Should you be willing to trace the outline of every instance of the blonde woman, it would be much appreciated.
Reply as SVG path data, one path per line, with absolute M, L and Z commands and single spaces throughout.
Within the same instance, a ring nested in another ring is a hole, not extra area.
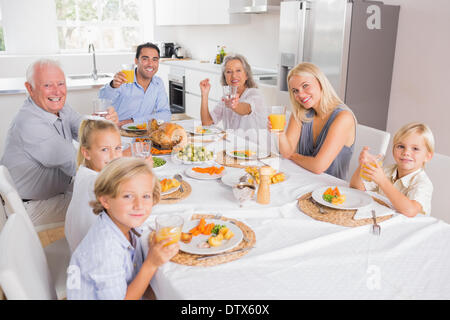
M 362 151 L 359 158 L 360 165 L 354 173 L 350 182 L 351 187 L 365 191 L 373 191 L 385 196 L 389 199 L 396 210 L 402 214 L 409 217 L 413 217 L 420 213 L 430 216 L 433 185 L 424 170 L 425 164 L 433 157 L 434 151 L 434 138 L 430 129 L 427 125 L 420 123 L 411 123 L 400 128 L 393 138 L 393 157 L 395 161 L 394 165 L 383 167 L 371 159 L 366 146 Z M 360 176 L 360 171 L 363 171 L 363 175 L 368 178 L 370 182 L 363 180 Z
M 222 67 L 221 86 L 237 86 L 237 94 L 234 99 L 226 100 L 222 99 L 216 106 L 212 112 L 209 111 L 208 102 L 208 97 L 211 86 L 209 79 L 205 79 L 200 82 L 201 96 L 201 119 L 203 125 L 208 125 L 217 124 L 222 120 L 224 129 L 248 129 L 265 128 L 267 114 L 262 95 L 253 79 L 251 68 L 244 56 L 237 54 L 230 54 L 225 57 Z
M 293 111 L 286 130 L 279 133 L 279 149 L 282 156 L 293 161 L 298 165 L 314 173 L 319 174 L 324 172 L 341 179 L 345 178 L 353 151 L 356 132 L 356 119 L 351 111 L 339 98 L 327 78 L 318 67 L 310 63 L 301 63 L 290 71 L 287 78 L 291 103 Z M 268 125 L 269 131 L 271 127 L 269 120 Z
M 124 157 L 111 161 L 101 172 L 96 180 L 94 189 L 96 200 L 91 203 L 94 212 L 98 217 L 86 236 L 73 253 L 68 270 L 76 270 L 78 286 L 74 286 L 68 276 L 67 299 L 90 300 L 141 299 L 158 267 L 170 260 L 179 251 L 179 244 L 175 243 L 165 246 L 171 239 L 167 239 L 157 243 L 154 236 L 149 245 L 149 249 L 145 258 L 142 250 L 139 227 L 144 223 L 151 213 L 153 206 L 159 202 L 160 196 L 160 185 L 152 171 L 152 167 L 144 159 Z

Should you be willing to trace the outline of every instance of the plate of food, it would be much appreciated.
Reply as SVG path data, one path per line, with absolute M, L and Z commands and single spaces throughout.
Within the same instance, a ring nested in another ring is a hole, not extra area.
M 173 178 L 169 177 L 159 177 L 159 181 L 161 186 L 161 195 L 165 195 L 170 194 L 176 191 L 180 188 L 181 182 Z
M 136 133 L 146 133 L 147 131 L 147 123 L 138 124 L 134 123 L 131 123 L 127 124 L 123 124 L 121 128 L 127 132 Z
M 199 164 L 211 161 L 213 161 L 215 157 L 214 151 L 208 150 L 205 146 L 197 145 L 191 143 L 188 144 L 182 149 L 176 152 L 172 153 L 173 157 L 177 160 L 182 162 L 185 164 Z
M 237 149 L 230 150 L 226 150 L 226 155 L 233 158 L 243 160 L 255 160 L 259 158 L 265 158 L 269 156 L 268 152 L 264 151 L 258 151 L 250 149 L 241 148 L 237 148 Z
M 221 178 L 225 173 L 226 172 L 225 167 L 221 166 L 193 166 L 195 167 L 188 168 L 185 170 L 185 174 L 190 177 L 192 178 L 199 179 L 211 180 Z
M 180 250 L 189 253 L 203 255 L 214 254 L 224 252 L 237 246 L 243 240 L 243 234 L 240 228 L 230 222 L 217 219 L 206 219 L 202 218 L 185 222 L 183 226 L 180 244 Z
M 252 176 L 248 180 L 249 183 L 259 185 L 260 178 L 259 169 L 258 167 L 253 166 L 249 166 L 245 168 L 246 172 Z M 277 185 L 287 180 L 288 176 L 286 173 L 282 172 L 278 172 L 274 169 L 273 168 L 273 173 L 271 174 L 270 179 L 271 185 Z
M 159 169 L 167 165 L 167 161 L 159 157 L 154 157 L 153 155 L 153 169 Z
M 222 133 L 223 131 L 213 126 L 195 126 L 194 128 L 190 128 L 186 129 L 186 131 L 194 135 L 214 135 Z
M 372 197 L 367 193 L 363 191 L 351 188 L 340 186 L 327 186 L 316 189 L 312 193 L 312 198 L 318 203 L 335 209 L 346 210 L 356 210 L 371 204 L 373 201 Z

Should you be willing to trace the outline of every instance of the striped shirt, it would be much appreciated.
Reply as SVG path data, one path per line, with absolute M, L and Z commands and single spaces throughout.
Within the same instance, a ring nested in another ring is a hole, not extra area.
M 89 231 L 86 236 L 78 246 L 73 254 L 68 268 L 67 291 L 67 298 L 70 300 L 116 300 L 125 298 L 128 286 L 136 276 L 142 265 L 144 257 L 140 242 L 138 238 L 134 233 L 130 232 L 131 243 L 127 240 L 125 236 L 105 212 L 102 212 Z

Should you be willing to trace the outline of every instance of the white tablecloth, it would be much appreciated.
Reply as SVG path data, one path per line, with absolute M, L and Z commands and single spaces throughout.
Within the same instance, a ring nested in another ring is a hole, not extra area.
M 384 299 L 450 299 L 450 225 L 434 218 L 421 216 L 409 218 L 399 214 L 381 224 L 381 237 L 373 236 L 370 225 L 353 228 L 340 226 L 314 220 L 300 211 L 296 204 L 299 196 L 320 186 L 329 185 L 346 186 L 346 182 L 325 174 L 315 175 L 286 160 L 281 160 L 281 170 L 288 173 L 289 178 L 281 184 L 271 187 L 271 204 L 263 206 L 251 200 L 240 209 L 229 187 L 216 180 L 201 181 L 182 176 L 192 185 L 192 194 L 186 199 L 176 204 L 155 206 L 147 223 L 152 225 L 156 214 L 183 214 L 187 220 L 192 213 L 220 213 L 227 217 L 239 219 L 252 228 L 256 235 L 256 247 L 238 260 L 211 267 L 191 267 L 170 262 L 160 267 L 150 283 L 158 299 Z M 157 174 L 172 174 L 182 172 L 189 166 L 176 164 L 166 157 L 169 163 L 164 169 L 156 170 Z M 146 247 L 146 233 L 142 240 Z M 231 167 L 226 170 L 239 170 Z

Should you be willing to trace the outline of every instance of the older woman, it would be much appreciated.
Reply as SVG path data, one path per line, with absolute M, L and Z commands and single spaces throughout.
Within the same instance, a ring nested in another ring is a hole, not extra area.
M 293 112 L 291 116 L 286 131 L 279 134 L 279 148 L 282 156 L 293 161 L 300 166 L 312 172 L 319 174 L 324 172 L 342 179 L 346 176 L 353 151 L 356 132 L 356 119 L 350 109 L 339 98 L 327 78 L 318 67 L 310 63 L 301 63 L 289 72 L 287 80 Z M 270 120 L 268 126 L 271 130 Z
M 235 98 L 227 100 L 223 99 L 219 102 L 210 114 L 208 107 L 208 97 L 211 86 L 208 79 L 200 81 L 201 97 L 201 119 L 203 125 L 209 125 L 216 124 L 222 120 L 224 129 L 235 129 L 266 128 L 266 122 L 267 112 L 265 108 L 262 95 L 258 89 L 252 75 L 251 67 L 242 55 L 237 54 L 233 55 L 227 55 L 224 60 L 222 67 L 221 85 L 226 86 L 237 86 L 237 94 Z

